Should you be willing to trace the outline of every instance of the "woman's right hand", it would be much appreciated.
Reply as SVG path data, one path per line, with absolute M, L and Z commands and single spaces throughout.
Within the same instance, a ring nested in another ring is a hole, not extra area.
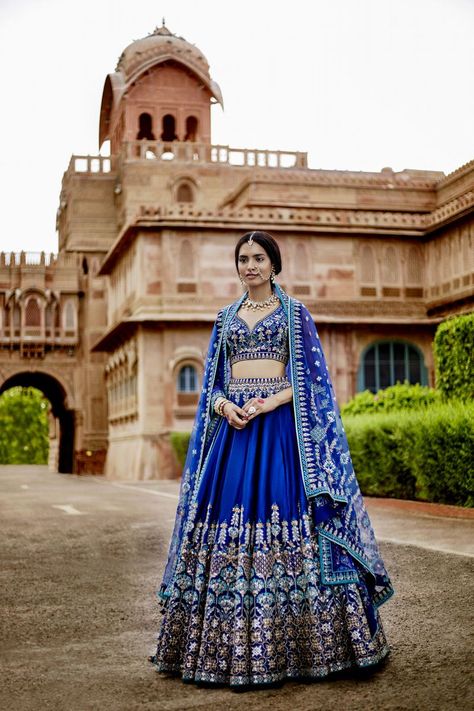
M 241 430 L 246 426 L 248 418 L 248 413 L 234 403 L 228 401 L 223 408 L 223 413 L 227 420 L 229 424 L 236 429 Z

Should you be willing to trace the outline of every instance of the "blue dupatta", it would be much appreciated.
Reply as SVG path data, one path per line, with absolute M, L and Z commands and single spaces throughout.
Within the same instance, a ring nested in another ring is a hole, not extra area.
M 323 584 L 341 584 L 357 580 L 357 570 L 353 562 L 357 561 L 369 575 L 374 603 L 380 605 L 391 596 L 393 590 L 379 551 L 353 468 L 346 436 L 315 324 L 309 312 L 301 302 L 287 295 L 276 283 L 274 288 L 283 305 L 288 319 L 290 356 L 286 371 L 293 388 L 293 405 L 300 463 L 300 470 L 307 498 L 314 503 L 315 517 L 321 560 L 321 575 Z M 244 293 L 239 299 L 219 311 L 212 332 L 205 364 L 202 390 L 191 435 L 181 483 L 175 523 L 170 545 L 168 559 L 158 596 L 165 601 L 170 594 L 182 542 L 186 533 L 192 530 L 195 516 L 196 498 L 207 456 L 223 419 L 214 412 L 213 406 L 217 397 L 225 395 L 231 371 L 225 344 L 227 328 L 245 297 Z

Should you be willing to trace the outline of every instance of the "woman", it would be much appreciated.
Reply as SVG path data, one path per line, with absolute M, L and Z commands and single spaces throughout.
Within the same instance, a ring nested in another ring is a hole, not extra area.
M 389 653 L 377 609 L 393 592 L 376 544 L 351 463 L 347 442 L 314 322 L 304 305 L 287 295 L 274 280 L 281 269 L 281 256 L 277 243 L 268 233 L 255 231 L 240 238 L 235 249 L 236 268 L 246 293 L 219 312 L 211 337 L 198 409 L 182 478 L 176 521 L 160 594 L 164 615 L 153 660 L 158 671 L 179 673 L 183 680 L 229 684 L 234 687 L 277 682 L 287 678 L 320 677 L 348 667 L 364 667 L 376 664 Z

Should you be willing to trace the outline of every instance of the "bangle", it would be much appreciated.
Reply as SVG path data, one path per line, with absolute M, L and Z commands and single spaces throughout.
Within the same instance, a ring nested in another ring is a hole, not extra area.
M 224 406 L 231 401 L 225 398 L 219 403 L 218 410 L 218 414 L 223 417 L 225 416 L 224 413 Z
M 219 412 L 220 405 L 223 400 L 225 400 L 225 397 L 221 396 L 220 396 L 215 400 L 214 405 L 214 410 L 217 414 L 221 414 Z

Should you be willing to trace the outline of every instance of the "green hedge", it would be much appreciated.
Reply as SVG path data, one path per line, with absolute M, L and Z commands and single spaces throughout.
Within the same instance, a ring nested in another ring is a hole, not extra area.
M 395 413 L 358 415 L 357 417 L 345 416 L 344 421 L 356 474 L 364 494 L 429 501 L 468 506 L 474 506 L 474 404 L 452 402 L 412 411 L 399 411 Z
M 359 393 L 341 408 L 341 414 L 345 416 L 350 415 L 356 415 L 370 413 L 389 412 L 407 409 L 411 409 L 433 405 L 441 401 L 441 394 L 432 388 L 418 384 L 413 385 L 405 381 L 405 383 L 391 386 L 379 391 L 375 394 L 367 390 Z
M 170 437 L 170 441 L 179 463 L 181 467 L 184 467 L 190 436 L 190 432 L 171 432 Z
M 436 370 L 436 381 L 437 387 L 442 393 L 445 398 L 458 398 L 466 401 L 474 399 L 474 313 L 451 318 L 441 324 L 436 331 L 434 342 L 434 350 Z
M 474 403 L 448 402 L 417 409 L 343 416 L 355 470 L 363 493 L 368 495 L 474 506 Z M 173 432 L 171 436 L 171 442 L 180 462 L 183 467 L 189 441 L 189 433 Z

